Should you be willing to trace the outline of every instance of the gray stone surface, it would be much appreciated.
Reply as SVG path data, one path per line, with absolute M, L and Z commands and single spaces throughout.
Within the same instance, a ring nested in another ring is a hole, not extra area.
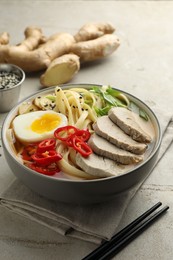
M 173 90 L 172 86 L 173 78 L 173 61 L 172 56 L 173 22 L 172 17 L 173 1 L 40 1 L 0 0 L 1 17 L 0 32 L 7 31 L 11 34 L 11 43 L 19 43 L 23 38 L 23 30 L 29 25 L 41 26 L 45 35 L 50 35 L 56 32 L 64 31 L 74 33 L 86 22 L 95 21 L 110 21 L 117 27 L 116 34 L 121 38 L 121 47 L 109 58 L 93 64 L 89 66 L 85 65 L 71 82 L 76 83 L 88 83 L 109 84 L 129 92 L 148 102 L 152 105 L 156 103 L 163 109 L 173 113 Z M 173 219 L 172 215 L 173 201 L 173 167 L 172 160 L 173 146 L 171 146 L 152 174 L 138 192 L 128 207 L 121 224 L 122 227 L 139 215 L 150 205 L 160 201 L 170 206 L 169 212 L 115 257 L 115 259 L 124 260 L 128 259 L 139 260 L 149 259 L 156 260 L 171 260 L 173 253 Z M 13 214 L 0 206 L 0 259 L 11 260 L 63 259 L 67 260 L 80 259 L 96 247 L 93 244 L 61 236 L 45 227 Z M 27 96 L 40 89 L 39 72 L 27 76 L 26 80 L 22 87 L 21 98 Z M 14 177 L 3 158 L 1 158 L 0 191 L 3 191 Z M 1 124 L 5 115 L 1 114 L 0 118 Z

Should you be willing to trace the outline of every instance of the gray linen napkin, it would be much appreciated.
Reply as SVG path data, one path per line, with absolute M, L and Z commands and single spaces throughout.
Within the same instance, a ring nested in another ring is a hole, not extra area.
M 131 190 L 122 194 L 111 201 L 99 204 L 83 206 L 79 205 L 70 205 L 46 199 L 36 194 L 23 185 L 19 180 L 15 179 L 4 192 L 0 195 L 0 204 L 5 207 L 16 213 L 28 218 L 52 229 L 60 234 L 77 238 L 98 244 L 102 242 L 100 241 L 109 239 L 116 233 L 124 212 L 134 195 L 142 184 L 141 183 Z M 172 142 L 173 140 L 173 121 L 170 115 L 165 112 L 154 109 L 159 118 L 163 134 L 163 137 L 158 159 L 156 165 L 163 156 Z

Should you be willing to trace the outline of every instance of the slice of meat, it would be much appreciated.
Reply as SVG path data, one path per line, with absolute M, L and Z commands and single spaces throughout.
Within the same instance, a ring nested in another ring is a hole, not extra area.
M 139 162 L 143 160 L 143 157 L 139 155 L 136 155 L 132 153 L 119 148 L 105 139 L 101 137 L 94 133 L 90 138 L 88 142 L 88 143 L 93 151 L 97 154 L 104 157 L 111 159 L 119 163 L 124 164 L 134 164 Z
M 120 107 L 114 107 L 109 110 L 108 115 L 111 120 L 122 129 L 125 133 L 129 135 L 135 140 L 142 143 L 150 143 L 151 141 L 151 137 L 146 133 L 142 129 L 137 121 L 137 116 L 136 118 L 135 113 L 127 109 Z
M 132 165 L 125 165 L 119 164 L 114 161 L 107 158 L 105 158 L 101 156 L 99 156 L 94 153 L 87 157 L 83 157 L 78 153 L 77 152 L 76 158 L 76 162 L 78 166 L 86 172 L 91 175 L 96 176 L 100 178 L 112 176 L 117 176 L 129 171 L 130 170 L 135 166 Z
M 118 147 L 125 150 L 129 151 L 136 154 L 143 154 L 146 150 L 147 146 L 146 144 L 137 142 L 134 140 L 117 126 L 117 125 L 113 123 L 111 119 L 107 116 L 101 116 L 103 117 L 99 117 L 95 123 L 94 122 L 93 126 L 95 133 L 102 137 L 106 139 L 110 142 L 114 144 Z

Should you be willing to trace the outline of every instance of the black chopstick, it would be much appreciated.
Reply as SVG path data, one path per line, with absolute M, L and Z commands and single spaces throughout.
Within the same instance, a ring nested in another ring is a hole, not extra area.
M 136 219 L 123 229 L 111 238 L 111 240 L 105 242 L 100 246 L 88 255 L 82 259 L 85 260 L 97 260 L 97 259 L 101 260 L 106 259 L 106 260 L 113 256 L 117 253 L 139 234 L 143 231 L 153 222 L 167 210 L 170 208 L 166 206 L 146 220 L 145 223 L 143 220 L 145 219 L 159 207 L 163 204 L 159 202 L 156 204 Z
M 123 229 L 113 236 L 110 241 L 107 241 L 102 244 L 96 249 L 83 259 L 84 260 L 90 260 L 95 258 L 93 257 L 97 257 L 104 252 L 104 250 L 111 246 L 124 236 L 125 234 L 138 224 L 153 212 L 159 207 L 163 204 L 160 202 L 159 202 L 156 204 L 140 216 L 128 225 Z

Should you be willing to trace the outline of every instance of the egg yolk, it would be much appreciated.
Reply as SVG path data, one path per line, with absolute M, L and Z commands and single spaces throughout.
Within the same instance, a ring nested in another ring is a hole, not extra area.
M 52 130 L 57 128 L 60 124 L 62 120 L 60 116 L 55 114 L 47 114 L 49 113 L 45 114 L 39 118 L 34 121 L 31 125 L 31 127 L 32 131 L 33 131 L 40 134 L 51 131 Z

